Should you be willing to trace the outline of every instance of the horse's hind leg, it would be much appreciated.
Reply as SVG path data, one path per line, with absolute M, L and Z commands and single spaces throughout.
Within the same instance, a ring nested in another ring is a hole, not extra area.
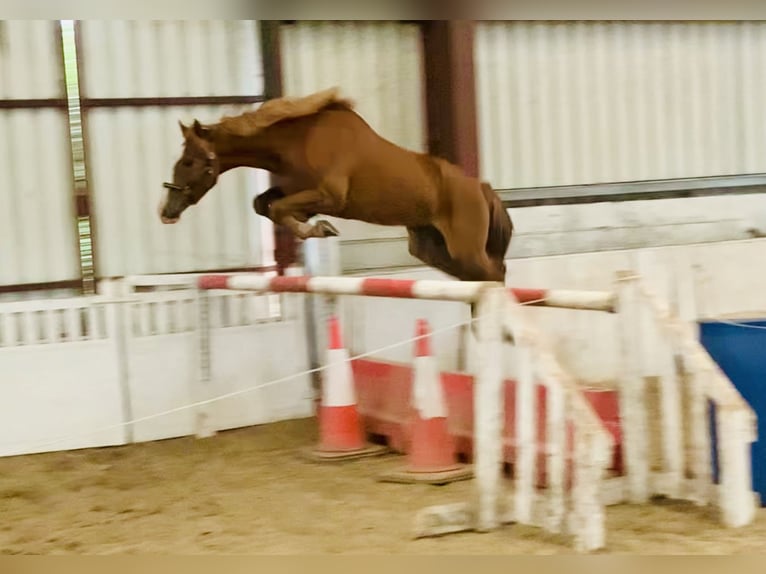
M 445 209 L 434 218 L 433 224 L 443 236 L 450 256 L 460 268 L 460 279 L 464 280 L 505 282 L 505 266 L 490 258 L 487 251 L 488 243 L 494 243 L 490 232 L 496 233 L 500 230 L 491 228 L 493 218 L 485 196 L 485 189 L 474 179 L 451 174 L 443 177 L 441 188 Z
M 444 237 L 447 249 L 457 271 L 457 277 L 462 280 L 477 281 L 495 281 L 504 283 L 505 279 L 504 266 L 498 265 L 496 261 L 491 260 L 486 251 L 486 241 L 489 223 L 485 212 L 466 209 L 458 216 L 454 215 L 435 224 Z
M 408 228 L 409 241 L 408 242 L 409 253 L 413 256 L 419 259 L 428 265 L 447 274 L 458 278 L 461 273 L 461 269 L 450 256 L 442 235 L 434 226 L 425 226 L 424 227 Z

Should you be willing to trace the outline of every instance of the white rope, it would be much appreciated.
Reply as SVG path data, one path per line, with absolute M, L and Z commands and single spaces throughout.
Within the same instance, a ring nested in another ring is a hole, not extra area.
M 210 399 L 199 401 L 138 418 L 97 428 L 90 431 L 70 435 L 49 441 L 29 444 L 23 449 L 7 456 L 14 456 L 28 454 L 30 450 L 35 451 L 67 441 L 85 437 L 94 434 L 116 429 L 200 407 L 257 390 L 286 382 L 296 378 L 320 372 L 326 369 L 328 365 L 324 365 L 279 378 L 260 384 L 219 395 Z M 427 334 L 416 336 L 366 352 L 349 357 L 349 362 L 378 354 L 396 348 L 413 343 L 421 339 L 436 335 L 474 323 L 478 318 L 471 319 L 434 330 Z M 544 300 L 543 299 L 520 303 L 520 305 L 531 305 Z
M 708 322 L 712 322 L 724 324 L 737 327 L 760 330 L 766 330 L 766 326 L 760 325 L 753 325 L 745 323 L 740 323 L 735 321 L 722 318 L 712 317 L 707 317 L 702 320 Z M 762 321 L 764 319 L 751 319 L 754 320 L 758 320 Z

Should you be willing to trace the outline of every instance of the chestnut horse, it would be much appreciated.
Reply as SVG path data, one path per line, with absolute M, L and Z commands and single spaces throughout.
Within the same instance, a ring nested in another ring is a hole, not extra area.
M 504 281 L 506 269 L 504 259 L 514 227 L 499 198 L 489 185 L 464 174 L 458 167 L 438 157 L 404 149 L 379 136 L 353 109 L 353 102 L 339 97 L 337 87 L 300 98 L 279 98 L 266 101 L 256 110 L 221 119 L 217 124 L 203 125 L 197 120 L 188 127 L 179 122 L 184 139 L 183 153 L 173 168 L 173 183 L 165 183 L 166 193 L 159 210 L 162 223 L 176 223 L 186 208 L 197 203 L 215 184 L 219 175 L 233 168 L 245 166 L 267 170 L 273 174 L 277 185 L 255 198 L 255 212 L 287 227 L 300 239 L 338 235 L 337 230 L 325 219 L 312 224 L 307 221 L 318 214 L 388 226 L 404 226 L 408 229 L 410 253 L 423 262 L 461 280 Z

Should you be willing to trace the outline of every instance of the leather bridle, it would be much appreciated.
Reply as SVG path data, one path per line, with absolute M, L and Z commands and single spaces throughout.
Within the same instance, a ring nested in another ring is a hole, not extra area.
M 163 187 L 170 190 L 183 192 L 182 193 L 189 206 L 197 203 L 192 192 L 190 185 L 183 186 L 168 182 L 163 182 Z M 213 152 L 208 152 L 207 158 L 208 162 L 212 162 L 216 157 Z M 207 167 L 207 174 L 212 175 L 214 174 L 212 167 Z
M 188 192 L 190 191 L 190 187 L 189 185 L 183 186 L 167 182 L 163 182 L 163 187 L 171 190 L 175 190 L 183 192 Z

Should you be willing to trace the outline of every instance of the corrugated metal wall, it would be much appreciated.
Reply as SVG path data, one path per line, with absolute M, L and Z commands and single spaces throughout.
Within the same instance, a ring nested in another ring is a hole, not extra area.
M 66 109 L 61 103 L 56 107 L 42 107 L 34 109 L 0 109 L 0 284 L 11 284 L 61 281 L 77 279 L 79 268 L 74 219 L 73 185 Z M 60 32 L 56 21 L 24 21 L 0 20 L 0 100 L 36 100 L 65 98 Z
M 766 67 L 766 22 L 715 23 L 562 22 L 479 23 L 476 38 L 476 68 L 478 91 L 481 172 L 497 189 L 766 172 L 766 113 L 763 102 Z
M 86 137 L 89 184 L 95 207 L 97 265 L 101 276 L 255 266 L 264 263 L 264 240 L 271 228 L 270 223 L 252 212 L 252 198 L 268 188 L 268 173 L 243 169 L 223 174 L 215 188 L 196 206 L 187 211 L 178 225 L 161 225 L 156 209 L 163 193 L 161 183 L 170 179 L 173 165 L 181 153 L 182 138 L 177 121 L 215 122 L 223 115 L 235 114 L 251 106 L 216 106 L 155 107 L 106 107 L 87 109 Z M 254 95 L 264 92 L 257 21 L 83 21 L 81 25 L 82 93 L 84 98 L 168 97 Z
M 60 37 L 57 21 L 0 20 L 0 76 L 0 98 L 5 99 L 59 98 L 64 97 Z
M 418 151 L 425 151 L 427 144 L 422 73 L 423 68 L 420 30 L 416 24 L 389 22 L 355 22 L 303 22 L 282 26 L 281 34 L 283 61 L 284 91 L 286 95 L 304 95 L 336 85 L 357 102 L 357 110 L 372 127 L 384 137 L 404 147 Z M 341 233 L 342 264 L 345 271 L 409 264 L 414 261 L 408 254 L 402 228 L 375 226 L 359 222 L 332 219 Z
M 81 24 L 83 56 L 86 68 L 81 81 L 83 94 L 90 98 L 129 97 L 215 96 L 262 93 L 263 80 L 257 21 L 240 20 L 170 21 L 128 20 L 101 21 L 85 20 Z

